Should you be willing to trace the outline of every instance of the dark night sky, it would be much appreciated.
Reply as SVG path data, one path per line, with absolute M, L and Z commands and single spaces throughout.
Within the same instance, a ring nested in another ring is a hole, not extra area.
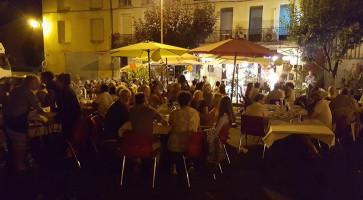
M 43 47 L 42 34 L 41 29 L 34 30 L 28 25 L 28 20 L 32 18 L 41 21 L 42 19 L 42 0 L 0 0 L 0 42 L 4 44 L 9 60 L 14 70 L 16 66 L 24 66 L 24 53 L 22 49 L 26 41 L 30 39 L 34 42 L 38 49 L 42 49 Z
M 42 5 L 42 0 L 0 0 L 0 3 L 5 3 L 5 6 L 0 11 L 0 26 L 18 19 L 23 17 L 24 16 L 28 16 L 35 17 L 41 19 L 41 15 L 42 15 L 41 11 Z

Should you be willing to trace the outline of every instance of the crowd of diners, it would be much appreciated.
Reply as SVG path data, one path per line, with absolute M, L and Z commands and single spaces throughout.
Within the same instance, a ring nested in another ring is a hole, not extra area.
M 228 126 L 235 122 L 236 117 L 231 100 L 227 95 L 225 83 L 217 81 L 213 89 L 205 76 L 202 81 L 194 80 L 190 86 L 184 75 L 180 75 L 177 81 L 165 86 L 158 78 L 154 78 L 150 85 L 142 84 L 136 79 L 129 83 L 114 80 L 94 81 L 88 81 L 75 83 L 71 81 L 70 75 L 62 73 L 56 76 L 50 71 L 41 73 L 40 79 L 32 75 L 26 76 L 21 87 L 12 88 L 10 84 L 7 91 L 1 93 L 2 110 L 5 132 L 12 149 L 14 159 L 14 170 L 19 171 L 26 170 L 25 159 L 27 144 L 28 120 L 28 113 L 33 110 L 42 113 L 44 107 L 50 107 L 51 112 L 55 112 L 54 121 L 62 125 L 62 138 L 68 141 L 72 137 L 74 125 L 82 117 L 82 110 L 81 99 L 86 98 L 92 100 L 92 105 L 98 115 L 102 117 L 104 124 L 103 140 L 120 139 L 118 131 L 126 122 L 130 121 L 134 134 L 150 134 L 153 141 L 153 147 L 157 149 L 161 145 L 157 135 L 153 134 L 153 124 L 158 123 L 171 126 L 171 131 L 166 142 L 170 163 L 176 165 L 176 170 L 181 174 L 182 167 L 180 154 L 186 153 L 190 135 L 204 127 L 213 128 L 215 137 L 219 137 L 223 127 Z M 340 90 L 330 86 L 327 93 L 320 88 L 312 88 L 307 95 L 296 98 L 294 84 L 290 82 L 275 84 L 272 91 L 266 83 L 261 84 L 257 82 L 247 84 L 247 90 L 242 94 L 244 114 L 261 117 L 267 121 L 268 113 L 264 104 L 274 104 L 282 100 L 299 105 L 307 109 L 311 118 L 318 120 L 332 130 L 334 122 L 344 116 L 347 124 L 357 119 L 358 113 L 358 102 L 351 96 L 348 87 Z M 158 111 L 166 104 L 170 112 L 167 118 Z M 316 149 L 311 145 L 312 151 L 316 153 Z

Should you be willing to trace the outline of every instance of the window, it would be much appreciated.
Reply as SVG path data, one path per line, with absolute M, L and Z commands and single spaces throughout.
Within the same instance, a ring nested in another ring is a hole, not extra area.
M 249 40 L 254 42 L 261 41 L 262 37 L 262 19 L 263 7 L 261 6 L 257 7 L 251 7 L 250 10 L 249 30 Z
M 69 11 L 70 9 L 70 7 L 69 0 L 58 0 L 57 10 L 60 11 Z
M 91 19 L 91 41 L 94 42 L 103 42 L 104 40 L 104 19 L 102 18 L 94 18 L 96 19 Z
M 121 6 L 131 6 L 131 0 L 119 0 L 120 7 Z
M 220 20 L 220 28 L 222 36 L 223 34 L 229 36 L 225 39 L 227 39 L 232 35 L 233 21 L 233 8 L 223 8 L 221 9 Z
M 290 11 L 288 5 L 281 5 L 280 9 L 280 13 L 279 18 L 280 18 L 279 23 L 279 40 L 287 40 L 288 32 L 288 27 L 290 24 Z
M 70 21 L 59 21 L 57 22 L 58 34 L 58 42 L 61 43 L 70 43 L 71 41 L 71 26 Z
M 93 9 L 102 9 L 103 5 L 103 0 L 90 0 L 90 8 Z

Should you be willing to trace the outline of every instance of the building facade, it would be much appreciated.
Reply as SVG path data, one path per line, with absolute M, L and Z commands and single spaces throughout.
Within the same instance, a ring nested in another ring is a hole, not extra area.
M 47 69 L 56 73 L 67 72 L 82 79 L 109 77 L 117 77 L 121 63 L 121 59 L 111 58 L 108 52 L 110 49 L 131 44 L 135 42 L 133 35 L 133 20 L 143 17 L 144 10 L 150 5 L 150 0 L 43 0 L 43 26 L 45 59 L 47 64 Z M 277 49 L 285 54 L 297 55 L 296 47 L 287 41 L 288 31 L 285 27 L 289 22 L 289 16 L 287 6 L 290 0 L 210 0 L 215 6 L 216 12 L 220 13 L 219 19 L 215 26 L 215 30 L 204 43 L 211 43 L 230 38 L 244 38 L 251 41 L 257 42 L 271 49 Z M 195 3 L 201 2 L 196 0 Z

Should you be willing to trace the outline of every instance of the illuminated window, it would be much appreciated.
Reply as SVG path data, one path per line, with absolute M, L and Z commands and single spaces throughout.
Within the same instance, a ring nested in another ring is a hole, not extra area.
M 102 18 L 94 18 L 96 19 L 91 19 L 91 41 L 94 42 L 103 42 L 104 40 L 104 19 Z
M 70 21 L 59 21 L 57 22 L 58 34 L 58 42 L 61 43 L 70 43 L 71 41 L 71 26 Z

